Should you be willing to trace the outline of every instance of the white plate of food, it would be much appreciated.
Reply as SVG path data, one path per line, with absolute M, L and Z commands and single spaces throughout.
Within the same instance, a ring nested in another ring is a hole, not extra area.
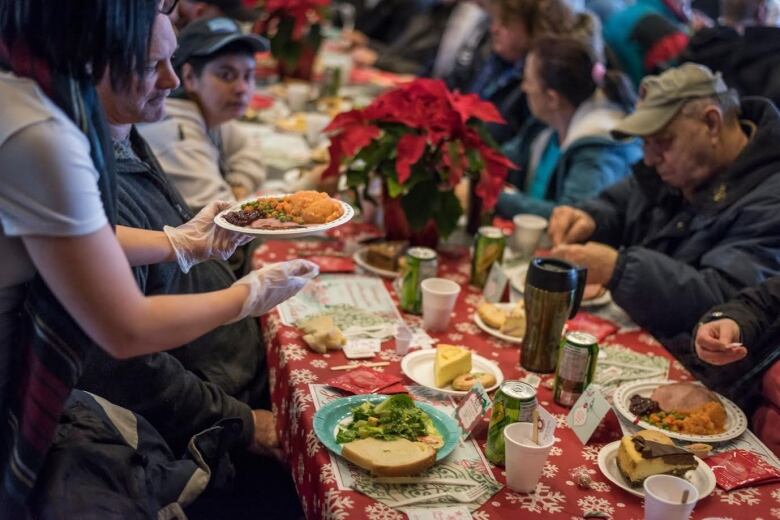
M 441 387 L 437 386 L 434 372 L 437 349 L 425 349 L 408 354 L 401 360 L 401 368 L 403 373 L 416 383 L 427 388 L 449 395 L 466 395 L 469 390 L 456 390 L 450 383 Z M 486 374 L 480 377 L 486 391 L 490 392 L 498 388 L 504 379 L 501 369 L 491 361 L 472 352 L 471 357 L 471 368 L 468 374 Z M 465 371 L 460 375 L 467 375 Z
M 580 306 L 586 308 L 591 307 L 601 307 L 607 305 L 612 302 L 611 294 L 607 289 L 602 286 L 598 286 L 594 284 L 588 284 L 586 286 L 582 301 Z M 527 265 L 517 270 L 515 275 L 511 277 L 511 282 L 512 288 L 522 294 L 526 283 Z
M 524 305 L 522 300 L 515 303 L 499 303 L 493 304 L 485 302 L 480 303 L 476 311 L 472 318 L 479 328 L 488 334 L 508 342 L 515 343 L 521 343 L 525 329 L 525 322 Z M 507 319 L 513 320 L 507 324 Z
M 401 242 L 380 242 L 382 243 L 372 244 L 358 248 L 353 255 L 354 262 L 362 269 L 383 278 L 394 279 L 400 275 L 400 270 L 398 267 L 398 262 L 405 249 L 405 243 Z M 396 269 L 389 269 L 387 268 L 395 265 Z M 374 263 L 382 263 L 382 266 L 374 265 Z
M 598 466 L 603 475 L 614 484 L 632 495 L 643 498 L 645 494 L 642 486 L 633 487 L 620 472 L 617 462 L 617 457 L 621 441 L 615 441 L 602 447 L 598 454 Z M 715 475 L 707 464 L 699 458 L 694 456 L 694 458 L 698 464 L 696 469 L 688 471 L 683 477 L 697 488 L 700 500 L 712 493 L 716 485 Z
M 296 238 L 314 234 L 346 224 L 354 215 L 354 209 L 347 203 L 331 198 L 323 193 L 303 191 L 292 194 L 260 196 L 245 200 L 218 214 L 215 218 L 215 224 L 225 229 L 242 233 L 273 238 Z
M 644 380 L 623 384 L 614 393 L 613 402 L 617 410 L 629 421 L 645 429 L 661 431 L 671 438 L 692 442 L 710 443 L 727 441 L 740 436 L 747 428 L 747 419 L 744 413 L 735 403 L 697 383 L 668 381 L 652 381 Z M 650 401 L 655 401 L 658 407 L 654 410 L 646 407 L 653 405 Z M 638 395 L 633 404 L 631 399 Z

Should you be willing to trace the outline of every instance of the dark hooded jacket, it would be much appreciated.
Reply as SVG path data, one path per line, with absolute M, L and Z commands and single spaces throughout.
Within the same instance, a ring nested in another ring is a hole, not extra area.
M 256 319 L 246 319 L 219 328 L 176 350 L 120 361 L 96 350 L 89 358 L 78 386 L 142 415 L 159 431 L 175 451 L 181 450 L 192 435 L 211 426 L 225 417 L 240 417 L 244 422 L 239 442 L 245 446 L 252 439 L 253 425 L 250 407 L 243 402 L 251 402 L 256 408 L 267 404 L 267 388 L 264 352 Z M 178 226 L 190 219 L 191 215 L 181 197 L 162 171 L 145 142 L 134 130 L 131 136 L 133 149 L 142 161 L 117 157 L 119 224 L 144 229 L 161 230 L 165 225 Z M 235 278 L 223 262 L 210 261 L 195 265 L 187 275 L 183 274 L 175 262 L 133 268 L 140 287 L 145 294 L 185 294 L 223 289 L 232 284 Z
M 633 175 L 609 188 L 596 198 L 581 204 L 581 208 L 594 218 L 597 228 L 591 239 L 620 249 L 614 273 L 608 284 L 614 300 L 637 323 L 668 344 L 677 335 L 688 337 L 698 319 L 712 307 L 733 297 L 743 288 L 759 284 L 769 277 L 780 274 L 780 130 L 780 115 L 775 107 L 764 98 L 742 100 L 742 117 L 756 125 L 749 142 L 731 166 L 700 187 L 689 202 L 679 191 L 665 184 L 654 170 L 638 162 Z M 683 350 L 691 352 L 688 341 Z
M 682 60 L 704 64 L 714 71 L 721 72 L 727 84 L 737 90 L 741 96 L 763 96 L 773 101 L 776 105 L 780 104 L 780 27 L 747 27 L 743 35 L 739 35 L 733 28 L 721 26 L 703 29 L 695 34 L 691 39 L 688 47 L 682 56 Z

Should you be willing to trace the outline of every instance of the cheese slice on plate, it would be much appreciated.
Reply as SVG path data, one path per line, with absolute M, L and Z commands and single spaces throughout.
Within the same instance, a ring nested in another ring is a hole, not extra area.
M 469 373 L 472 367 L 471 353 L 467 348 L 452 345 L 440 344 L 437 348 L 434 366 L 435 386 L 442 388 L 451 383 L 458 375 Z

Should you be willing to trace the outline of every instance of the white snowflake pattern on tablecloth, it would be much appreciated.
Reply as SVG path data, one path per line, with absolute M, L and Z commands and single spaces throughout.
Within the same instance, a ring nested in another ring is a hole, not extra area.
M 314 373 L 307 369 L 293 369 L 290 374 L 290 382 L 293 384 L 306 384 L 313 383 L 317 382 L 318 378 Z
M 660 346 L 661 344 L 654 338 L 650 335 L 646 333 L 642 333 L 640 334 L 639 334 L 637 340 L 647 345 L 654 346 Z
M 588 445 L 583 447 L 582 454 L 584 460 L 589 461 L 595 461 L 597 460 L 600 449 L 598 446 L 592 446 Z
M 328 365 L 327 361 L 323 359 L 315 359 L 310 362 L 311 366 L 315 368 L 322 369 L 327 367 Z
M 771 508 L 770 511 L 771 516 L 776 519 L 780 519 L 780 508 Z
M 549 455 L 552 456 L 558 456 L 562 455 L 563 451 L 562 448 L 561 448 L 557 446 L 553 446 L 550 450 Z
M 296 420 L 290 420 L 288 429 L 290 433 L 290 437 L 296 437 L 298 434 L 301 428 L 300 422 Z
M 780 489 L 775 489 L 777 490 L 772 491 L 771 495 L 779 504 L 780 502 Z
M 289 361 L 299 361 L 305 358 L 307 354 L 307 352 L 305 348 L 297 344 L 293 344 L 285 344 L 281 346 L 279 354 L 280 360 L 279 367 L 285 367 Z
M 336 490 L 328 490 L 325 496 L 325 500 L 321 507 L 321 518 L 324 520 L 344 520 L 348 518 L 350 514 L 349 510 L 353 508 L 354 504 L 352 498 L 348 496 L 342 495 L 342 493 Z
M 447 336 L 450 341 L 455 342 L 459 342 L 463 339 L 463 335 L 459 333 L 455 332 L 451 333 L 448 333 Z
M 592 490 L 598 492 L 606 493 L 611 492 L 611 487 L 607 484 L 603 482 L 599 482 L 595 481 L 590 484 Z
M 273 389 L 275 387 L 276 383 L 276 368 L 274 367 L 268 367 L 268 372 L 269 388 Z
M 319 479 L 321 483 L 330 484 L 336 483 L 336 481 L 334 473 L 334 469 L 332 463 L 328 462 L 320 468 Z
M 368 506 L 364 510 L 368 520 L 403 520 L 405 516 L 401 513 L 380 502 L 376 502 Z
M 297 482 L 302 485 L 303 485 L 306 473 L 303 454 L 299 454 L 297 464 Z
M 455 324 L 456 331 L 466 334 L 475 335 L 479 333 L 480 329 L 474 324 L 470 322 L 460 322 Z
M 459 265 L 456 271 L 464 275 L 469 276 L 470 276 L 471 268 L 470 262 L 466 262 L 461 265 Z
M 371 367 L 373 371 L 379 372 L 381 373 L 385 371 L 385 368 L 383 367 Z
M 468 281 L 468 277 L 465 275 L 457 273 L 453 273 L 447 276 L 447 278 L 451 280 L 460 285 L 465 285 Z
M 551 513 L 561 512 L 566 499 L 564 494 L 557 491 L 553 491 L 550 487 L 540 482 L 537 485 L 534 493 L 528 494 L 521 494 L 512 492 L 508 492 L 506 498 L 510 503 L 519 505 L 521 509 L 538 513 L 544 512 Z
M 577 500 L 577 504 L 584 513 L 591 511 L 598 511 L 612 515 L 614 512 L 614 508 L 607 499 L 593 496 L 587 496 Z
M 474 307 L 478 305 L 482 299 L 482 294 L 470 294 L 465 297 L 465 303 L 470 306 Z
M 567 423 L 567 414 L 552 414 L 555 418 L 557 422 L 557 427 L 559 428 L 563 428 L 568 429 L 569 427 Z
M 291 421 L 297 421 L 303 412 L 308 409 L 313 401 L 312 396 L 307 389 L 296 388 L 293 392 L 289 402 L 288 413 Z
M 299 333 L 295 330 L 288 330 L 286 331 L 285 331 L 281 334 L 283 338 L 290 339 L 294 339 L 298 337 Z
M 542 471 L 542 475 L 546 478 L 554 478 L 557 474 L 559 469 L 558 466 L 547 461 Z
M 479 510 L 481 511 L 476 511 L 472 513 L 472 519 L 475 520 L 490 520 L 491 517 L 487 511 Z
M 307 453 L 308 457 L 314 457 L 318 451 L 322 448 L 322 445 L 317 437 L 316 433 L 312 430 L 307 433 L 306 439 Z
M 402 357 L 398 355 L 392 350 L 381 350 L 379 353 L 379 358 L 385 361 L 396 362 L 400 361 Z
M 488 343 L 491 347 L 498 349 L 517 348 L 517 345 L 503 340 L 489 340 Z
M 759 492 L 757 488 L 745 488 L 726 492 L 716 487 L 715 493 L 720 497 L 720 501 L 732 505 L 756 505 L 760 503 Z

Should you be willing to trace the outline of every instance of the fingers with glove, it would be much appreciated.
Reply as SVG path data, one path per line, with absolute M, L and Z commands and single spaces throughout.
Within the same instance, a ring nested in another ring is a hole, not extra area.
M 218 226 L 214 222 L 215 217 L 222 211 L 230 207 L 231 203 L 223 201 L 213 201 L 206 206 L 194 217 L 184 224 L 177 227 L 165 226 L 163 230 L 171 244 L 182 272 L 187 273 L 195 265 L 201 262 L 212 259 L 227 260 L 235 251 L 239 247 L 251 241 L 253 236 L 224 229 Z
M 317 265 L 309 261 L 300 259 L 272 264 L 251 272 L 237 281 L 233 285 L 246 285 L 249 289 L 249 293 L 238 316 L 232 321 L 237 321 L 248 316 L 259 316 L 267 312 L 280 303 L 295 295 L 310 280 L 319 275 L 319 269 Z

